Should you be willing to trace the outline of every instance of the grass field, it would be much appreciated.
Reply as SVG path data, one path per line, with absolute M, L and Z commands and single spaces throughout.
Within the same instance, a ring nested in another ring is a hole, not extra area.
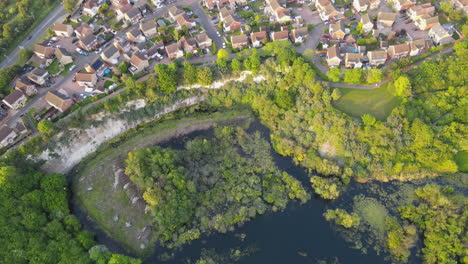
M 359 117 L 366 113 L 372 115 L 378 119 L 383 120 L 390 114 L 392 110 L 398 103 L 398 99 L 392 95 L 391 89 L 394 89 L 388 83 L 378 88 L 371 90 L 363 90 L 344 88 L 334 88 L 340 90 L 342 94 L 341 98 L 333 103 L 336 108 L 354 117 Z
M 154 237 L 150 236 L 149 241 L 142 241 L 139 237 L 144 227 L 151 227 L 152 223 L 150 215 L 145 214 L 143 209 L 133 205 L 125 190 L 122 183 L 116 182 L 116 166 L 124 169 L 124 162 L 129 152 L 139 148 L 151 146 L 177 136 L 201 129 L 209 128 L 214 123 L 235 121 L 241 116 L 250 116 L 248 112 L 240 111 L 225 111 L 212 114 L 201 114 L 191 117 L 154 122 L 142 128 L 125 133 L 121 137 L 106 144 L 90 155 L 75 168 L 77 172 L 73 176 L 73 191 L 80 207 L 110 236 L 130 251 L 140 255 L 147 253 L 153 249 Z M 146 249 L 139 248 L 143 244 Z M 125 223 L 132 223 L 130 227 Z

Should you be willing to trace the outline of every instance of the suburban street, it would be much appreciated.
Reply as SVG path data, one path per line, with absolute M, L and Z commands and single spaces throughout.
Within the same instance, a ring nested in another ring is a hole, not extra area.
M 41 37 L 45 31 L 55 23 L 63 21 L 66 16 L 66 12 L 62 4 L 60 4 L 49 14 L 47 18 L 40 23 L 29 36 L 28 36 L 21 42 L 19 46 L 15 48 L 11 54 L 7 56 L 7 58 L 0 63 L 0 68 L 4 68 L 10 66 L 15 62 L 18 57 L 19 53 L 21 47 L 27 48 L 35 43 L 37 39 Z M 32 39 L 27 39 L 30 35 Z

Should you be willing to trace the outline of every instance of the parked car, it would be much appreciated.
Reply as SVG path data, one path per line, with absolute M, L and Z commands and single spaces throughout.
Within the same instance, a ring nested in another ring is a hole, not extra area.
M 82 52 L 83 51 L 79 48 L 76 48 L 76 52 L 81 54 Z
M 357 19 L 356 17 L 352 17 L 351 16 L 350 21 L 353 21 Z
M 407 24 L 412 23 L 414 21 L 410 20 L 408 20 L 403 23 Z
M 70 72 L 74 70 L 75 68 L 76 70 L 76 65 L 72 65 L 69 70 Z

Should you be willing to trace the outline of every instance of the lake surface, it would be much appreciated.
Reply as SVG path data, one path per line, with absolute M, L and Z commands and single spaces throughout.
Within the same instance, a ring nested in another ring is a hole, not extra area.
M 174 253 L 174 257 L 167 261 L 161 261 L 159 257 L 166 249 L 156 246 L 154 253 L 144 260 L 144 264 L 155 263 L 194 263 L 199 257 L 203 249 L 210 249 L 222 254 L 234 248 L 248 248 L 252 250 L 251 254 L 243 257 L 235 263 L 244 264 L 287 264 L 316 263 L 320 260 L 330 263 L 390 263 L 370 249 L 366 255 L 362 254 L 360 250 L 351 248 L 352 244 L 348 243 L 334 230 L 332 225 L 322 216 L 326 209 L 333 206 L 334 202 L 327 202 L 314 196 L 308 203 L 302 205 L 297 202 L 291 202 L 283 212 L 273 212 L 258 216 L 233 232 L 222 234 L 216 233 L 209 236 L 204 236 Z M 116 242 L 110 238 L 91 221 L 87 217 L 72 199 L 71 205 L 74 212 L 86 228 L 96 234 L 97 241 L 105 245 L 115 252 L 126 254 L 125 250 Z M 300 180 L 305 187 L 310 187 L 308 174 L 305 169 L 295 165 L 290 158 L 281 156 L 272 150 L 272 154 L 279 168 Z M 163 147 L 182 148 L 186 141 L 201 136 L 210 137 L 214 134 L 212 130 L 194 132 L 188 135 L 174 139 L 162 144 Z M 248 132 L 260 131 L 265 137 L 269 139 L 269 130 L 256 121 L 250 125 Z M 345 198 L 350 200 L 355 193 L 350 191 L 343 194 L 340 198 L 341 204 Z M 239 238 L 239 234 L 245 234 L 244 241 Z M 350 183 L 351 187 L 358 183 Z

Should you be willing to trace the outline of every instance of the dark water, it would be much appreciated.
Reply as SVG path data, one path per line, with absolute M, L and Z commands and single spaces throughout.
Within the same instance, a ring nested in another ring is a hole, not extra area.
M 195 260 L 199 258 L 202 249 L 212 249 L 221 254 L 226 252 L 233 248 L 252 248 L 256 250 L 249 255 L 243 257 L 236 263 L 243 264 L 288 264 L 315 263 L 319 260 L 323 260 L 327 263 L 387 263 L 382 255 L 377 255 L 373 250 L 364 255 L 360 250 L 351 248 L 351 244 L 345 241 L 322 216 L 327 207 L 333 207 L 333 202 L 328 202 L 314 197 L 307 203 L 302 205 L 296 202 L 291 202 L 283 212 L 273 212 L 258 216 L 241 227 L 236 228 L 235 232 L 205 236 L 183 247 L 180 251 L 176 252 L 174 258 L 166 262 L 161 261 L 158 256 L 168 250 L 156 246 L 154 253 L 145 259 L 143 263 L 188 263 L 187 259 Z M 126 254 L 123 248 L 104 233 L 91 221 L 85 215 L 76 204 L 72 202 L 74 212 L 86 228 L 95 233 L 98 242 L 107 246 L 115 252 Z M 302 168 L 293 164 L 292 159 L 278 155 L 273 151 L 271 152 L 279 168 L 300 180 L 305 186 L 309 186 L 309 178 L 307 172 Z M 213 133 L 211 129 L 206 131 L 198 131 L 162 144 L 163 147 L 182 148 L 185 142 L 199 136 L 211 137 Z M 248 132 L 260 131 L 265 137 L 269 139 L 269 131 L 257 121 L 249 127 Z M 356 193 L 346 192 L 339 200 L 351 199 Z M 238 234 L 246 234 L 245 240 L 241 241 Z

